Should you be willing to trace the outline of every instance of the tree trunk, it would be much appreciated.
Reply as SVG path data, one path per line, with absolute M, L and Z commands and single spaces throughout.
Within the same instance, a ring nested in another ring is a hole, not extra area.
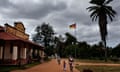
M 105 62 L 109 61 L 108 60 L 107 57 L 108 59 L 108 52 L 106 44 L 106 41 L 103 41 L 105 50 Z
M 107 31 L 107 16 L 104 14 L 102 12 L 99 16 L 99 27 L 101 38 L 102 41 L 105 49 L 105 62 L 107 62 L 107 50 L 106 43 Z

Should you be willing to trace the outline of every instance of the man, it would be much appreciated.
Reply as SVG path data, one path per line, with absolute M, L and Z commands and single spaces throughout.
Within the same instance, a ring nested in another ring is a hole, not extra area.
M 74 61 L 72 57 L 70 55 L 69 59 L 69 63 L 70 71 L 73 72 L 73 63 Z

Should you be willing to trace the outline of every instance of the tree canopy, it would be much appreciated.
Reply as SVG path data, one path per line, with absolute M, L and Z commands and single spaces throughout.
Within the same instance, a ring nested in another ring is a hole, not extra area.
M 51 54 L 53 53 L 49 53 L 48 49 L 49 50 L 50 50 L 52 45 L 54 42 L 54 31 L 51 25 L 50 27 L 50 24 L 42 23 L 42 25 L 41 26 L 37 26 L 35 30 L 36 32 L 36 33 L 33 37 L 33 41 L 39 43 L 40 44 L 44 44 L 42 45 L 46 48 L 45 49 L 46 54 Z M 52 51 L 53 50 L 49 51 L 52 52 Z M 49 47 L 50 47 L 50 48 L 49 49 Z

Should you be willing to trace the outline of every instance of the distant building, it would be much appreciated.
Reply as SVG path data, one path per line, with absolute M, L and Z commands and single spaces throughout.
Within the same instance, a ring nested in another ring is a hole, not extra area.
M 0 26 L 0 65 L 23 65 L 29 63 L 33 60 L 35 59 L 38 60 L 43 57 L 44 57 L 44 48 L 41 46 L 29 40 L 29 35 L 25 33 L 25 28 L 22 22 L 16 22 L 15 21 L 14 26 L 8 25 L 10 24 L 5 24 L 4 27 Z

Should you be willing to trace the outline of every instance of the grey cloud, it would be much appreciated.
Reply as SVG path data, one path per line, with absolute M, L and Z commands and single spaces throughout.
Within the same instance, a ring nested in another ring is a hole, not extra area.
M 64 11 L 61 15 L 66 21 L 80 23 L 86 25 L 90 25 L 94 23 L 95 22 L 92 22 L 89 15 L 84 13 L 82 12 L 84 11 L 76 10 L 78 11 L 71 10 L 73 11 L 69 10 L 65 10 L 67 11 Z M 87 10 L 86 11 L 87 13 Z
M 11 3 L 7 0 L 0 0 L 0 8 L 3 7 L 8 7 L 10 4 Z
M 55 5 L 50 3 L 46 3 L 38 5 L 37 3 L 37 5 L 27 4 L 28 3 L 21 5 L 23 4 L 19 5 L 15 4 L 10 5 L 12 4 L 7 4 L 11 7 L 8 8 L 6 7 L 3 9 L 11 10 L 7 12 L 3 11 L 1 11 L 6 17 L 15 18 L 24 18 L 33 19 L 37 19 L 42 18 L 53 12 L 58 12 L 65 9 L 67 7 L 65 3 L 61 2 Z
M 100 39 L 99 32 L 99 31 L 96 26 L 98 25 L 94 25 L 88 26 L 84 25 L 84 27 L 79 28 L 78 32 L 79 38 L 80 39 L 84 41 L 91 42 L 98 41 Z
M 111 24 L 108 30 L 108 35 L 109 39 L 120 39 L 120 27 L 119 29 L 120 25 L 115 24 L 117 25 L 114 24 L 114 25 Z
M 69 32 L 73 34 L 74 35 L 73 31 L 69 29 L 69 25 L 75 22 L 76 22 L 77 26 L 77 36 L 79 41 L 86 41 L 91 44 L 96 43 L 98 43 L 100 40 L 100 36 L 98 26 L 98 22 L 92 22 L 90 17 L 89 16 L 90 13 L 86 10 L 86 7 L 88 7 L 89 1 L 90 0 L 82 0 L 76 1 L 78 0 L 71 0 L 70 2 L 66 2 L 69 0 L 37 0 L 40 1 L 36 3 L 35 4 L 33 0 L 27 0 L 30 2 L 28 2 L 25 0 L 15 0 L 15 1 L 19 1 L 17 3 L 12 1 L 14 1 L 14 0 L 0 0 L 0 12 L 1 18 L 2 16 L 5 22 L 6 20 L 5 24 L 9 19 L 9 21 L 18 20 L 23 21 L 24 25 L 25 23 L 27 33 L 31 34 L 35 34 L 30 30 L 34 30 L 35 26 L 43 24 L 41 23 L 43 22 L 50 23 L 51 27 L 52 25 L 54 29 L 57 34 L 61 34 L 61 35 L 65 33 L 65 32 Z M 113 0 L 113 3 L 111 3 L 112 7 L 117 11 L 117 13 L 116 17 L 113 22 L 109 22 L 108 27 L 108 45 L 111 46 L 116 44 L 120 42 L 119 40 L 120 34 L 120 28 L 119 30 L 120 24 L 120 0 Z M 23 1 L 24 2 L 19 2 L 21 1 Z M 55 1 L 57 2 L 54 2 Z

